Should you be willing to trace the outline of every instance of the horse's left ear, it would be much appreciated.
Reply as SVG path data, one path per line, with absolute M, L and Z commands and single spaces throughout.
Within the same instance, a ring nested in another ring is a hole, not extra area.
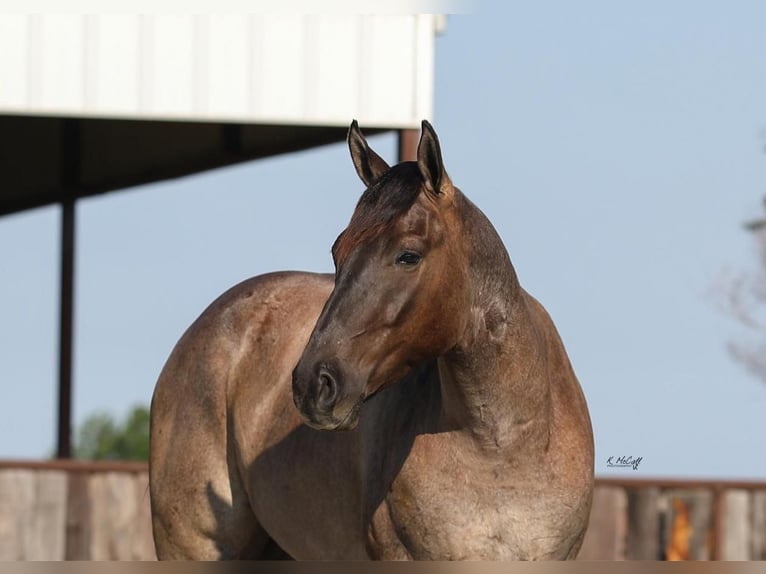
M 444 168 L 439 141 L 437 136 L 432 126 L 427 120 L 423 120 L 421 136 L 418 146 L 417 153 L 417 164 L 428 191 L 436 195 L 443 195 L 448 187 L 449 179 Z

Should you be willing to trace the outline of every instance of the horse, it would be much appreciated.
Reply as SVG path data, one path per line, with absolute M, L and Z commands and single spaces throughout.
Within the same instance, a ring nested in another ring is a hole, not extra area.
M 346 138 L 354 166 L 365 187 L 349 223 L 332 247 L 335 273 L 275 272 L 246 280 L 217 298 L 182 335 L 159 376 L 151 403 L 150 492 L 154 541 L 159 559 L 436 560 L 573 560 L 582 544 L 592 501 L 594 462 L 593 434 L 585 397 L 554 324 L 540 303 L 522 288 L 501 239 L 487 217 L 452 182 L 445 169 L 439 140 L 431 124 L 423 120 L 416 160 L 389 166 L 368 144 L 355 120 Z

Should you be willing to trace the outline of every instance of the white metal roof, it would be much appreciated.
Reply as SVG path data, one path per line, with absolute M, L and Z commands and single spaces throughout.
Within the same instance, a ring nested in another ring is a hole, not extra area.
M 423 118 L 432 118 L 434 38 L 439 16 L 427 14 L 347 15 L 233 14 L 216 15 L 54 14 L 3 14 L 0 18 L 0 115 L 33 115 L 205 121 L 268 124 L 347 126 L 352 117 L 364 125 L 385 128 L 417 128 Z

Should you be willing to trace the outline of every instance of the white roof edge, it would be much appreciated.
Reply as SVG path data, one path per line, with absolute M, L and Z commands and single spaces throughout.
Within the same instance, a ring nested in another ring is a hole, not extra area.
M 87 14 L 43 14 L 27 15 L 0 13 L 0 114 L 101 118 L 330 126 L 346 126 L 354 117 L 363 125 L 395 129 L 419 128 L 421 119 L 433 119 L 434 37 L 444 26 L 443 17 L 435 14 L 365 15 L 344 14 L 334 15 L 259 14 L 242 17 L 232 14 L 199 15 L 183 14 Z

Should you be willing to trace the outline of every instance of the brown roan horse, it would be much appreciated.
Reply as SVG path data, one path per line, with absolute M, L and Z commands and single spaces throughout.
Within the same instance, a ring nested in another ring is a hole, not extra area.
M 210 305 L 180 339 L 160 375 L 152 401 L 150 483 L 155 545 L 160 559 L 291 558 L 300 559 L 565 559 L 575 557 L 584 538 L 592 498 L 594 455 L 592 430 L 586 402 L 554 324 L 542 306 L 522 289 L 500 238 L 484 214 L 453 185 L 444 168 L 439 142 L 429 122 L 424 122 L 415 160 L 390 167 L 368 145 L 355 121 L 347 137 L 354 165 L 366 188 L 348 225 L 332 247 L 335 275 L 288 272 L 261 275 L 235 286 Z

